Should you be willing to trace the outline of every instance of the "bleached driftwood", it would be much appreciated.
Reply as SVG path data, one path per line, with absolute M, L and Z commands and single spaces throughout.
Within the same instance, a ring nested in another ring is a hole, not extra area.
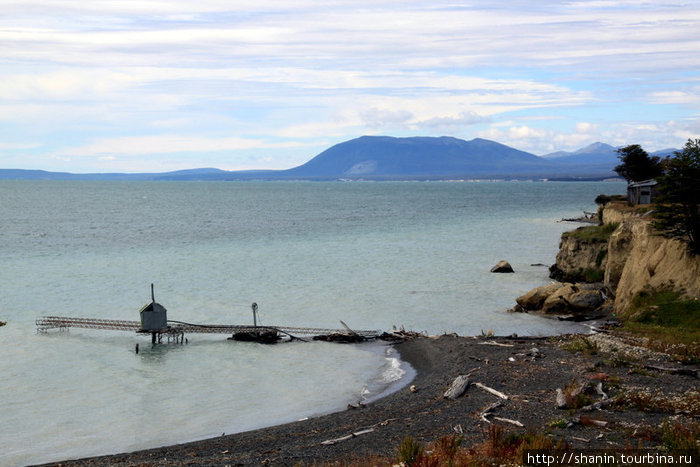
M 617 402 L 617 397 L 613 398 L 610 398 L 602 400 L 593 404 L 588 405 L 581 408 L 578 410 L 585 412 L 589 412 L 595 410 L 600 410 L 604 408 Z
M 493 341 L 483 341 L 485 342 L 480 342 L 481 345 L 490 345 L 504 347 L 514 347 L 514 345 L 513 344 L 509 344 L 501 343 Z
M 590 443 L 590 439 L 583 438 L 574 436 L 571 436 L 571 439 L 581 441 L 586 443 Z
M 525 426 L 520 422 L 519 421 L 505 418 L 493 416 L 494 420 L 496 420 L 515 425 L 521 427 Z
M 333 445 L 346 440 L 351 439 L 358 436 L 369 433 L 374 431 L 374 428 L 370 428 L 356 432 L 354 432 L 348 435 L 338 438 L 327 440 L 320 443 L 323 445 Z
M 475 382 L 474 385 L 480 388 L 485 391 L 497 396 L 505 400 L 508 400 L 508 396 L 503 393 L 478 382 Z
M 491 415 L 492 415 L 492 411 L 496 408 L 504 404 L 500 401 L 498 401 L 485 408 L 480 417 L 481 419 L 482 420 L 490 424 L 491 422 L 487 417 Z
M 604 400 L 609 398 L 608 397 L 607 394 L 603 391 L 602 386 L 602 382 L 598 382 L 598 383 L 595 388 L 597 394 L 601 395 L 601 396 Z
M 466 390 L 469 383 L 469 377 L 466 375 L 460 375 L 454 380 L 448 390 L 444 393 L 443 398 L 453 400 L 461 396 Z
M 567 407 L 567 403 L 565 395 L 562 390 L 561 388 L 557 388 L 556 391 L 556 407 L 559 409 L 563 409 Z

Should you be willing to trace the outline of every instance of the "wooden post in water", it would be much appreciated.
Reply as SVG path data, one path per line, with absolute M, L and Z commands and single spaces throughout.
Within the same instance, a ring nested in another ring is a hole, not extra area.
M 252 307 L 254 322 L 254 327 L 257 327 L 257 312 L 258 306 L 256 302 L 252 303 Z

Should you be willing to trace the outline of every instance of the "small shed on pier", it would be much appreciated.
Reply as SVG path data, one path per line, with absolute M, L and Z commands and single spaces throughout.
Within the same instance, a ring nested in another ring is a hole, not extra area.
M 141 325 L 141 332 L 153 332 L 166 330 L 168 326 L 167 321 L 167 312 L 166 308 L 157 302 L 154 301 L 143 306 L 140 311 Z

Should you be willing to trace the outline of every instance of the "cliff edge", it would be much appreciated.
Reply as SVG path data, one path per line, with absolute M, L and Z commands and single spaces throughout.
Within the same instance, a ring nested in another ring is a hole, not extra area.
M 601 225 L 581 228 L 563 234 L 555 264 L 551 268 L 553 278 L 566 281 L 602 282 L 602 291 L 608 298 L 614 298 L 613 312 L 624 317 L 629 311 L 633 298 L 642 291 L 669 289 L 678 291 L 686 298 L 697 299 L 700 295 L 700 257 L 690 253 L 686 245 L 678 240 L 661 237 L 653 232 L 649 206 L 630 208 L 625 203 L 615 202 L 603 206 L 599 211 Z

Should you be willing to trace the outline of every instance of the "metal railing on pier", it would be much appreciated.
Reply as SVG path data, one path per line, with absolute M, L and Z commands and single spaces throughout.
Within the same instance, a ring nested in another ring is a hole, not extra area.
M 168 320 L 168 328 L 161 330 L 165 333 L 209 333 L 230 334 L 252 332 L 276 331 L 289 336 L 305 336 L 339 334 L 348 334 L 349 330 L 303 327 L 234 325 L 196 324 Z M 141 323 L 137 321 L 66 317 L 46 316 L 36 320 L 37 332 L 46 332 L 51 329 L 61 329 L 78 328 L 112 330 L 141 332 Z M 366 338 L 373 338 L 380 335 L 382 331 L 372 330 L 351 330 L 356 334 Z

